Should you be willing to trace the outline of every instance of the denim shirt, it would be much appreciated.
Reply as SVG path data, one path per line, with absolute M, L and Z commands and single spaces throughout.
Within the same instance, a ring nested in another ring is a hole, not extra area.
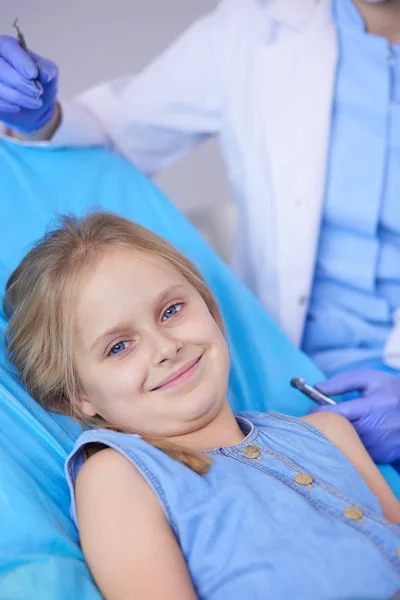
M 318 253 L 309 310 L 303 340 L 303 348 L 327 374 L 361 361 L 381 358 L 386 341 L 393 326 L 393 313 L 400 303 L 400 46 L 391 46 L 386 39 L 366 32 L 364 24 L 352 0 L 336 0 L 334 4 L 334 17 L 337 27 L 339 54 L 332 110 L 330 150 L 327 168 L 326 195 L 322 218 Z
M 400 591 L 400 529 L 383 518 L 379 503 L 348 459 L 320 432 L 302 420 L 273 412 L 267 413 L 247 412 L 236 416 L 245 437 L 240 445 L 210 451 L 213 462 L 207 475 L 199 475 L 135 435 L 106 430 L 89 430 L 81 435 L 66 463 L 66 473 L 71 492 L 71 514 L 77 525 L 74 484 L 84 460 L 82 448 L 88 443 L 99 442 L 123 454 L 142 475 L 153 490 L 180 545 L 199 599 L 204 600 L 264 600 L 268 598 L 291 599 L 386 599 Z

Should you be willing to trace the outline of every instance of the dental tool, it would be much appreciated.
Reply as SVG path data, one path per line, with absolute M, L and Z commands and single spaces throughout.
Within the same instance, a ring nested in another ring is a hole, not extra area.
M 320 405 L 335 405 L 336 403 L 332 398 L 324 394 L 315 388 L 305 382 L 304 378 L 291 378 L 290 385 L 298 390 L 307 396 L 315 402 Z
M 29 52 L 24 36 L 21 31 L 18 25 L 17 24 L 18 20 L 18 16 L 14 21 L 13 26 L 17 32 L 17 36 L 19 44 L 24 51 L 28 53 Z M 35 85 L 38 90 L 37 99 L 38 99 L 42 91 L 40 86 L 36 79 L 35 78 L 34 83 Z

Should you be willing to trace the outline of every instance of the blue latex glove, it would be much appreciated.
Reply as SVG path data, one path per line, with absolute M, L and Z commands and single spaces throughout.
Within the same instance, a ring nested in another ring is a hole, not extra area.
M 339 403 L 335 406 L 325 406 L 313 408 L 310 412 L 321 411 L 321 410 L 339 413 L 348 419 L 353 424 L 366 448 L 376 463 L 392 463 L 400 459 L 400 376 L 396 376 L 373 369 L 364 369 L 359 371 L 344 372 L 336 375 L 324 382 L 316 384 L 317 389 L 329 396 L 355 391 L 359 391 L 361 397 L 351 400 Z
M 16 38 L 8 36 L 0 36 L 0 120 L 8 126 L 14 129 L 27 132 L 39 129 L 50 120 L 54 112 L 58 86 L 58 68 L 54 63 L 32 52 L 26 53 L 20 46 Z M 37 98 L 38 90 L 34 82 L 36 78 L 40 87 L 40 97 Z

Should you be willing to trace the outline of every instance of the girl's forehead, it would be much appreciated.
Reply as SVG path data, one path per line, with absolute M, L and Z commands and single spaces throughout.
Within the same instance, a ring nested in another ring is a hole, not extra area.
M 160 276 L 176 278 L 187 281 L 176 266 L 171 263 L 168 258 L 146 251 L 127 248 L 114 248 L 103 254 L 94 270 L 94 274 L 98 273 L 110 276 L 116 273 L 124 275 L 125 273 L 129 276 L 134 275 L 136 280 L 143 276 L 145 280 L 148 274 L 157 275 L 157 281 Z
M 120 291 L 126 291 L 137 296 L 145 295 L 150 296 L 162 292 L 167 287 L 179 285 L 187 287 L 192 287 L 188 281 L 178 269 L 166 259 L 153 253 L 127 248 L 116 248 L 109 251 L 104 252 L 92 269 L 88 276 L 83 278 L 79 296 L 81 300 L 94 299 L 100 296 L 117 296 Z

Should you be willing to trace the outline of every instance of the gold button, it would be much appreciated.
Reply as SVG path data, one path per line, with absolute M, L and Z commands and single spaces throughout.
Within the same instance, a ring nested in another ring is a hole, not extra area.
M 255 445 L 247 445 L 249 446 L 245 446 L 242 450 L 242 453 L 246 458 L 255 459 L 259 458 L 261 452 L 259 447 Z
M 361 522 L 362 520 L 363 515 L 363 511 L 357 507 L 353 506 L 349 507 L 347 507 L 344 511 L 344 513 L 345 517 L 352 520 Z
M 400 559 L 400 548 L 398 548 L 397 551 L 397 558 Z
M 306 486 L 310 486 L 313 482 L 313 478 L 310 474 L 306 473 L 301 473 L 303 474 L 297 474 L 294 478 L 296 482 L 302 485 Z

